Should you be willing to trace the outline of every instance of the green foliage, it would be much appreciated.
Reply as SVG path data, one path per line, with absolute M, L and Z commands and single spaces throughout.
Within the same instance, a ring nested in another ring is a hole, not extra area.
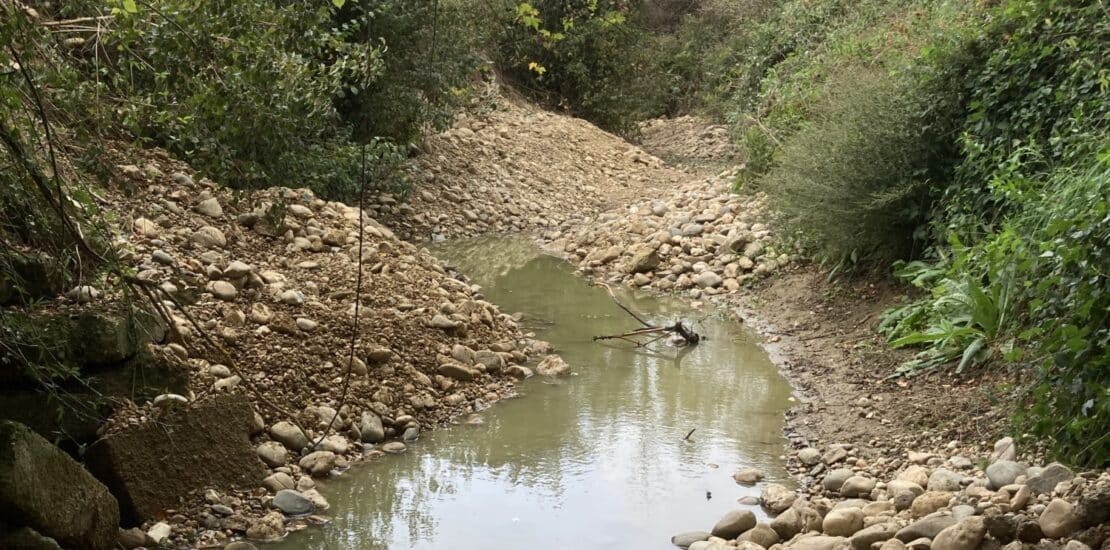
M 375 137 L 387 139 L 394 143 L 406 145 L 416 143 L 427 129 L 442 130 L 447 126 L 466 95 L 470 76 L 481 66 L 477 52 L 477 36 L 467 19 L 467 6 L 462 2 L 431 0 L 377 0 L 351 2 L 333 17 L 345 40 L 360 44 L 379 45 L 381 50 L 377 75 L 367 86 L 339 91 L 335 103 L 343 120 L 354 127 L 356 140 L 363 141 Z
M 1042 192 L 1025 194 L 1019 201 L 1012 200 L 1000 229 L 968 247 L 954 239 L 950 254 L 934 265 L 917 262 L 903 265 L 898 275 L 931 292 L 932 297 L 886 312 L 881 328 L 895 346 L 927 345 L 913 360 L 899 367 L 899 374 L 913 374 L 959 362 L 956 370 L 991 359 L 1019 366 L 1035 366 L 1035 380 L 1025 398 L 1032 404 L 1018 415 L 1019 425 L 1038 436 L 1053 438 L 1058 455 L 1076 463 L 1103 464 L 1110 459 L 1110 448 L 1105 438 L 1110 422 L 1110 328 L 1110 284 L 1104 273 L 1110 261 L 1110 154 L 1105 152 L 1082 168 L 1059 168 L 1045 179 Z M 996 185 L 999 194 L 1008 186 Z
M 782 148 L 778 165 L 760 181 L 759 188 L 766 192 L 778 210 L 786 227 L 803 235 L 817 255 L 838 262 L 848 257 L 854 260 L 887 261 L 911 255 L 916 231 L 924 222 L 929 208 L 930 184 L 936 162 L 932 138 L 923 132 L 915 97 L 895 79 L 877 71 L 865 69 L 843 69 L 831 79 L 821 100 L 814 106 L 809 125 L 791 138 Z
M 1014 2 L 999 7 L 992 25 L 960 44 L 930 51 L 920 66 L 920 85 L 926 97 L 939 97 L 938 107 L 963 116 L 956 141 L 960 148 L 952 179 L 937 203 L 933 232 L 939 241 L 931 264 L 906 264 L 898 273 L 931 292 L 929 298 L 886 312 L 882 328 L 895 345 L 921 345 L 925 348 L 899 372 L 912 373 L 958 363 L 957 370 L 990 360 L 1034 370 L 1034 381 L 1021 399 L 1029 404 L 1017 417 L 1019 427 L 1035 436 L 1053 439 L 1057 455 L 1071 462 L 1098 465 L 1110 460 L 1110 355 L 1106 349 L 1110 336 L 1110 286 L 1105 275 L 1110 262 L 1110 163 L 1107 100 L 1110 82 L 1100 61 L 1110 54 L 1110 26 L 1098 4 L 1087 2 Z
M 108 59 L 101 63 L 98 74 L 107 96 L 114 99 L 111 109 L 130 133 L 156 145 L 164 146 L 218 180 L 236 187 L 262 187 L 276 183 L 326 190 L 350 188 L 358 169 L 357 149 L 351 143 L 332 102 L 335 97 L 367 88 L 381 71 L 381 49 L 375 45 L 348 41 L 347 29 L 331 28 L 331 6 L 309 9 L 291 4 L 281 7 L 262 1 L 199 3 L 185 0 L 161 3 L 160 8 L 118 13 L 110 34 L 103 40 Z
M 276 3 L 260 0 L 237 2 L 203 2 L 176 0 L 152 4 L 111 1 L 112 22 L 96 40 L 75 49 L 58 72 L 57 99 L 76 127 L 92 129 L 96 137 L 134 137 L 150 144 L 165 147 L 217 181 L 243 189 L 277 185 L 308 187 L 329 198 L 351 198 L 357 187 L 362 147 L 368 144 L 372 158 L 381 160 L 383 174 L 426 129 L 446 126 L 476 63 L 455 3 L 420 0 L 353 1 L 324 3 Z M 84 0 L 63 5 L 50 17 L 61 18 L 100 15 L 104 3 Z M 383 187 L 394 183 L 386 180 L 373 182 Z
M 659 84 L 659 59 L 651 47 L 654 36 L 648 33 L 634 20 L 637 10 L 626 2 L 607 0 L 540 1 L 532 3 L 517 3 L 506 0 L 495 7 L 489 18 L 497 22 L 488 38 L 496 64 L 504 76 L 522 90 L 548 105 L 566 109 L 608 130 L 624 133 L 630 133 L 639 121 L 663 112 L 668 90 Z

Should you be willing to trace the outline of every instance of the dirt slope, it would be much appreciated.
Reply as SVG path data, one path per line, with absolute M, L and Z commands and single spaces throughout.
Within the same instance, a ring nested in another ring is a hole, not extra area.
M 208 181 L 194 179 L 188 167 L 157 151 L 135 151 L 122 146 L 118 151 L 117 184 L 98 192 L 101 204 L 113 213 L 128 269 L 175 299 L 164 299 L 179 338 L 152 346 L 162 360 L 178 364 L 189 373 L 189 403 L 226 393 L 245 394 L 258 414 L 254 444 L 278 457 L 270 466 L 272 475 L 281 473 L 325 509 L 327 504 L 312 488 L 307 465 L 297 462 L 311 451 L 287 434 L 290 420 L 298 422 L 312 439 L 331 433 L 324 446 L 330 466 L 340 468 L 391 441 L 397 446 L 403 432 L 430 428 L 462 414 L 481 410 L 512 392 L 516 377 L 531 374 L 522 366 L 537 344 L 522 335 L 512 318 L 481 298 L 462 277 L 449 274 L 426 250 L 396 238 L 390 229 L 364 215 L 363 278 L 359 331 L 349 395 L 331 432 L 324 431 L 340 399 L 352 332 L 358 256 L 358 209 L 318 199 L 308 190 L 271 188 L 242 196 Z M 185 496 L 179 520 L 170 524 L 174 545 L 212 544 L 264 528 L 270 491 Z M 103 429 L 112 434 L 159 418 L 156 406 L 123 404 Z M 60 301 L 54 307 L 72 311 L 109 304 L 120 298 L 91 283 L 81 300 Z M 202 526 L 191 520 L 204 515 L 210 506 L 223 503 L 235 512 Z M 231 355 L 229 359 L 207 344 L 203 333 L 216 340 Z
M 397 204 L 392 196 L 381 197 L 376 206 L 383 218 L 400 236 L 415 241 L 513 231 L 538 231 L 557 227 L 573 216 L 590 216 L 608 208 L 676 185 L 687 177 L 682 172 L 666 167 L 660 159 L 582 120 L 553 113 L 501 98 L 492 112 L 482 116 L 462 115 L 448 131 L 426 138 L 421 154 L 405 165 L 406 178 L 415 185 L 406 203 Z

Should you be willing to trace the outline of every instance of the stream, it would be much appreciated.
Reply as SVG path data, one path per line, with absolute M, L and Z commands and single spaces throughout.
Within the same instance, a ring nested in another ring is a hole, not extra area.
M 426 433 L 403 454 L 360 463 L 343 475 L 318 485 L 331 504 L 331 523 L 292 534 L 268 549 L 345 549 L 612 548 L 669 549 L 672 534 L 707 528 L 746 495 L 758 495 L 757 488 L 738 485 L 731 476 L 738 468 L 756 467 L 772 481 L 789 481 L 779 455 L 783 452 L 783 416 L 792 390 L 757 343 L 755 335 L 729 316 L 708 306 L 694 311 L 687 302 L 615 289 L 622 302 L 655 324 L 690 321 L 704 341 L 684 351 L 659 342 L 644 350 L 625 342 L 597 343 L 591 337 L 639 329 L 636 321 L 619 309 L 602 288 L 592 287 L 561 259 L 545 254 L 530 240 L 499 237 L 449 242 L 432 251 L 483 287 L 485 297 L 506 312 L 524 312 L 523 328 L 552 343 L 575 373 L 555 380 L 536 376 L 519 385 L 520 398 L 503 401 L 460 424 Z

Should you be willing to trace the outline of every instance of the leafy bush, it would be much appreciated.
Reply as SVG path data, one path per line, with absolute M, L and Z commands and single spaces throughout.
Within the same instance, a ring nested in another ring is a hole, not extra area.
M 867 259 L 887 261 L 911 255 L 915 242 L 914 238 L 929 209 L 930 185 L 935 160 L 930 142 L 935 140 L 923 132 L 914 98 L 897 80 L 874 70 L 852 69 L 842 71 L 832 78 L 822 99 L 814 108 L 810 124 L 789 140 L 783 147 L 778 165 L 759 184 L 777 207 L 787 226 L 803 235 L 818 255 L 834 261 Z
M 958 102 L 944 101 L 964 116 L 958 142 L 961 154 L 950 185 L 939 199 L 933 231 L 938 242 L 931 263 L 908 264 L 899 272 L 932 293 L 930 298 L 887 312 L 882 327 L 895 345 L 925 345 L 916 358 L 899 369 L 906 374 L 958 363 L 957 370 L 991 360 L 1028 368 L 1035 381 L 1019 398 L 1028 405 L 1017 417 L 1020 427 L 1035 436 L 1054 439 L 1056 455 L 1071 462 L 1099 465 L 1110 462 L 1110 322 L 1110 286 L 1104 273 L 1110 262 L 1110 155 L 1107 71 L 1099 61 L 1110 55 L 1110 26 L 1095 2 L 1014 2 L 996 10 L 993 24 L 966 43 L 928 58 L 921 87 L 929 98 L 937 89 L 958 90 Z
M 153 4 L 111 0 L 112 15 L 103 32 L 75 48 L 67 61 L 82 77 L 57 88 L 66 112 L 80 119 L 71 125 L 96 129 L 98 136 L 139 138 L 143 142 L 167 148 L 205 174 L 228 185 L 247 188 L 276 185 L 309 187 L 330 198 L 350 198 L 357 187 L 362 145 L 369 145 L 371 157 L 390 164 L 428 128 L 443 127 L 449 120 L 476 61 L 457 14 L 459 3 L 402 0 L 293 3 L 248 0 L 240 2 L 202 2 L 174 0 Z M 80 0 L 57 7 L 49 16 L 57 19 L 105 14 L 105 3 Z
M 381 46 L 380 66 L 375 78 L 364 87 L 338 91 L 336 103 L 343 120 L 355 128 L 356 138 L 361 141 L 373 137 L 386 138 L 398 144 L 415 143 L 427 129 L 443 129 L 449 123 L 467 92 L 468 80 L 481 63 L 477 53 L 478 39 L 464 2 L 440 0 L 377 0 L 373 2 L 348 1 L 333 17 L 347 42 Z
M 881 327 L 895 346 L 926 344 L 926 348 L 898 370 L 902 374 L 914 374 L 959 362 L 956 371 L 991 360 L 1034 366 L 1036 374 L 1028 395 L 1021 396 L 1033 405 L 1019 414 L 1019 424 L 1037 436 L 1053 438 L 1058 455 L 1076 463 L 1103 464 L 1110 460 L 1110 350 L 1110 282 L 1102 272 L 1110 261 L 1110 148 L 1084 168 L 1059 168 L 1046 179 L 1043 190 L 1008 196 L 1010 214 L 997 232 L 968 247 L 954 240 L 950 256 L 934 266 L 918 262 L 904 266 L 898 274 L 932 293 L 930 298 L 886 312 Z M 993 187 L 1001 197 L 1013 188 L 1002 180 Z
M 637 122 L 665 111 L 668 89 L 659 71 L 659 58 L 653 48 L 655 37 L 640 26 L 637 10 L 618 0 L 543 1 L 531 3 L 506 0 L 497 4 L 491 19 L 499 22 L 489 39 L 496 64 L 507 79 L 532 97 L 553 107 L 565 109 L 611 131 L 625 133 L 633 131 Z

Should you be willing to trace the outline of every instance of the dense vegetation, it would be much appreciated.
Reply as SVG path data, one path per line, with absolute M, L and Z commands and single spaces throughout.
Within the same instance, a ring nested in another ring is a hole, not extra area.
M 1072 462 L 1100 464 L 1110 461 L 1110 289 L 1107 282 L 1110 242 L 1108 115 L 1110 19 L 1098 0 L 1004 0 L 1000 2 L 893 0 L 336 0 L 331 2 L 79 0 L 28 3 L 37 14 L 0 3 L 0 113 L 5 147 L 0 150 L 1 269 L 17 282 L 35 279 L 18 273 L 41 265 L 27 259 L 30 249 L 49 257 L 49 279 L 68 279 L 86 263 L 58 206 L 81 226 L 96 227 L 95 201 L 81 191 L 80 180 L 106 173 L 102 153 L 118 140 L 166 148 L 213 179 L 240 188 L 275 185 L 310 187 L 328 198 L 352 198 L 363 152 L 372 155 L 375 185 L 393 186 L 390 168 L 413 149 L 424 133 L 445 126 L 458 108 L 476 103 L 474 84 L 495 74 L 522 94 L 620 133 L 634 134 L 637 122 L 648 117 L 694 111 L 726 123 L 747 157 L 738 188 L 767 192 L 784 225 L 813 257 L 837 271 L 892 273 L 923 289 L 923 298 L 888 311 L 881 328 L 894 345 L 921 348 L 895 375 L 978 368 L 1006 369 L 1018 375 L 1019 430 L 1056 441 L 1058 455 Z M 36 186 L 35 172 L 50 186 L 65 178 L 73 201 Z

